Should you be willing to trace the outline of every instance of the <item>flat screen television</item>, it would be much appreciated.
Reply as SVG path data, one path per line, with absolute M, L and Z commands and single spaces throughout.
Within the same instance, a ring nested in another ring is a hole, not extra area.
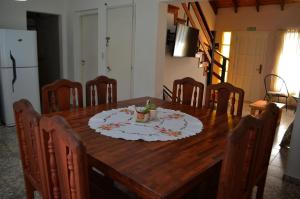
M 198 40 L 199 30 L 191 27 L 180 24 L 178 24 L 176 28 L 175 45 L 174 43 L 173 56 L 176 57 L 195 57 L 195 55 L 198 51 Z

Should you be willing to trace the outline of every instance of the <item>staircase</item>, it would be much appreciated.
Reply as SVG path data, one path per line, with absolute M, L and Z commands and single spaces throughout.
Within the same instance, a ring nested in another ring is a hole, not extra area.
M 168 5 L 168 12 L 174 14 L 174 25 L 178 24 L 178 23 L 187 25 L 200 30 L 200 32 L 203 32 L 204 38 L 199 35 L 198 39 L 200 44 L 199 47 L 199 52 L 203 52 L 205 56 L 205 61 L 209 63 L 206 69 L 207 75 L 207 85 L 214 83 L 225 82 L 226 68 L 227 62 L 229 62 L 229 59 L 221 54 L 222 53 L 215 49 L 215 32 L 210 30 L 204 15 L 200 6 L 199 2 L 195 2 L 185 3 L 180 3 L 186 15 L 186 19 L 182 19 L 178 17 L 179 7 L 172 5 Z

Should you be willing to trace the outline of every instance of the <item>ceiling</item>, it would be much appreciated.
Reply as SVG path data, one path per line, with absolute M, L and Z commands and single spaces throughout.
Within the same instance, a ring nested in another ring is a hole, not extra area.
M 238 12 L 238 8 L 241 7 L 256 7 L 256 10 L 259 11 L 260 7 L 260 6 L 269 5 L 278 5 L 279 9 L 284 10 L 285 3 L 286 4 L 291 3 L 300 2 L 299 0 L 211 0 L 210 3 L 215 13 L 217 14 L 219 8 L 227 8 L 232 7 L 235 12 Z

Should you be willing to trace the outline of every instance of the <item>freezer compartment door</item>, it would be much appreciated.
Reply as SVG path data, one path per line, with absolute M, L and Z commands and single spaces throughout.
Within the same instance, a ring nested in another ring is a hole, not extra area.
M 36 33 L 35 31 L 17 30 L 0 30 L 0 49 L 1 53 L 0 67 L 12 67 L 12 61 L 10 57 L 10 51 L 16 62 L 16 66 L 19 67 L 37 66 L 38 65 L 37 56 L 37 46 Z
M 13 107 L 14 102 L 24 98 L 30 101 L 36 111 L 40 113 L 40 95 L 39 91 L 38 70 L 36 66 L 31 68 L 17 68 L 17 72 L 18 76 L 17 80 L 14 85 L 14 92 L 11 84 L 12 76 L 12 68 L 4 68 L 0 69 L 1 71 L 1 95 L 2 97 L 1 102 L 2 118 L 7 126 L 11 126 L 15 124 L 14 118 Z

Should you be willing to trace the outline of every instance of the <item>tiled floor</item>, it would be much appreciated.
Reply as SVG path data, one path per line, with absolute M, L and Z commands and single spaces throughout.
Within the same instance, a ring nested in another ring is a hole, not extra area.
M 18 146 L 16 137 L 15 128 L 10 128 L 0 127 L 0 199 L 14 199 L 25 198 L 24 186 L 23 177 L 19 155 Z M 280 150 L 279 144 L 286 129 L 293 119 L 294 117 L 294 112 L 290 110 L 286 112 L 284 109 L 283 113 L 280 127 L 279 127 L 277 135 L 275 139 L 271 157 L 270 162 L 264 196 L 265 199 L 300 199 L 300 186 L 287 182 L 283 181 L 282 177 L 284 173 L 284 169 L 286 168 L 288 150 L 286 149 Z M 244 114 L 249 114 L 249 108 L 248 104 L 244 104 Z
M 0 199 L 14 199 L 25 198 L 24 193 L 24 184 L 22 171 L 21 167 L 21 163 L 19 157 L 19 151 L 16 139 L 15 128 L 8 128 L 0 127 Z

